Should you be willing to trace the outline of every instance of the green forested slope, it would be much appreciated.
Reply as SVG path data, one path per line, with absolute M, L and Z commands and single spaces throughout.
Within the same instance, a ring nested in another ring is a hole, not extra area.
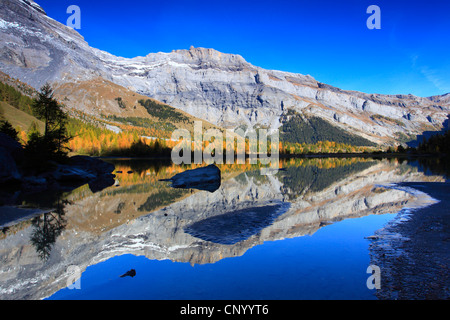
M 307 118 L 294 111 L 289 110 L 287 115 L 289 116 L 288 119 L 281 128 L 280 139 L 282 142 L 314 144 L 320 141 L 326 141 L 349 144 L 355 146 L 376 146 L 376 144 L 364 138 L 348 133 L 344 130 L 334 126 L 328 122 L 318 117 L 311 117 Z

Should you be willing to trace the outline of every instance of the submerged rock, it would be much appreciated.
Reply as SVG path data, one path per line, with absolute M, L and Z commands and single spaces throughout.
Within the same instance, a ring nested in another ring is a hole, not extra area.
M 221 183 L 221 173 L 219 168 L 215 165 L 209 165 L 209 166 L 186 171 L 178 174 L 170 179 L 164 180 L 161 181 L 172 181 L 172 188 L 179 188 L 205 190 L 205 191 L 214 192 L 220 187 Z
M 134 278 L 132 277 L 136 276 L 136 272 L 135 269 L 131 269 L 131 270 L 120 276 L 121 278 L 128 277 L 128 276 Z

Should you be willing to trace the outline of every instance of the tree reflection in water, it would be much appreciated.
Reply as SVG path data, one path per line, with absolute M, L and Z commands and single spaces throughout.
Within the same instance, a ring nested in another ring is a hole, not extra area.
M 65 228 L 67 223 L 65 219 L 65 213 L 64 209 L 66 205 L 71 203 L 67 200 L 63 200 L 59 197 L 55 204 L 55 210 L 49 213 L 47 213 L 33 219 L 32 222 L 33 230 L 30 241 L 35 248 L 41 260 L 47 261 L 49 257 L 53 246 L 57 239 Z

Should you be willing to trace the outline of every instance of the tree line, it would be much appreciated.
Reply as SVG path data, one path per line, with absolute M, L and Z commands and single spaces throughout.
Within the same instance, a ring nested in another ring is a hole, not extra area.
M 15 128 L 7 121 L 0 121 L 0 131 L 12 137 L 24 145 L 27 160 L 30 166 L 37 163 L 45 163 L 51 160 L 56 161 L 64 161 L 71 154 L 82 154 L 94 156 L 134 156 L 138 157 L 153 156 L 170 157 L 172 148 L 179 142 L 169 140 L 170 128 L 159 125 L 153 120 L 136 118 L 134 122 L 129 123 L 130 118 L 112 117 L 108 120 L 119 121 L 122 131 L 117 133 L 80 116 L 69 116 L 63 111 L 63 107 L 54 97 L 53 90 L 49 84 L 44 85 L 38 93 L 35 99 L 26 96 L 13 87 L 0 82 L 0 100 L 28 113 L 43 121 L 46 129 L 41 134 L 35 122 L 25 131 Z M 323 122 L 317 118 L 311 118 L 306 121 L 298 114 L 291 113 L 292 119 L 283 126 L 279 146 L 280 155 L 352 153 L 382 152 L 380 147 L 354 144 L 350 142 L 344 142 L 347 138 L 330 129 L 330 125 Z M 424 141 L 416 149 L 390 148 L 387 152 L 444 153 L 449 154 L 450 138 L 450 132 L 435 135 Z M 149 99 L 139 102 L 160 116 L 180 120 L 168 106 L 160 105 Z M 202 151 L 209 146 L 210 142 L 206 141 L 201 145 Z M 249 142 L 245 140 L 245 150 L 249 150 Z M 332 141 L 330 134 L 333 138 L 341 141 Z M 224 142 L 223 153 L 227 147 Z M 153 137 L 155 138 L 143 138 L 143 136 Z M 270 143 L 268 149 L 270 153 Z
M 0 101 L 3 101 L 18 109 L 27 113 L 32 114 L 33 112 L 31 105 L 33 104 L 33 99 L 25 95 L 21 94 L 21 92 L 14 88 L 14 87 L 0 81 Z
M 417 148 L 417 151 L 421 153 L 426 153 L 445 154 L 448 156 L 450 153 L 450 130 L 447 130 L 446 132 L 434 135 L 422 141 Z
M 145 108 L 150 115 L 162 120 L 178 122 L 189 122 L 189 118 L 178 111 L 174 108 L 170 106 L 164 104 L 158 103 L 150 99 L 145 100 L 141 99 L 137 102 Z
M 364 138 L 354 135 L 348 133 L 342 129 L 339 128 L 332 125 L 326 121 L 318 117 L 311 117 L 307 119 L 298 113 L 290 109 L 286 115 L 290 119 L 285 122 L 281 128 L 280 140 L 290 143 L 297 144 L 295 143 L 302 144 L 303 143 L 311 145 L 326 141 L 361 147 L 365 146 L 370 147 L 375 147 L 376 144 Z

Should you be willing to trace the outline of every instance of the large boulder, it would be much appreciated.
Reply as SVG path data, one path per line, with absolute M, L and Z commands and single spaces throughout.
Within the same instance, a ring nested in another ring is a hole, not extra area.
M 97 175 L 82 168 L 68 165 L 58 165 L 57 169 L 52 172 L 52 177 L 57 181 L 61 182 L 88 181 L 93 180 L 91 179 L 96 179 Z
M 70 158 L 68 165 L 74 167 L 81 169 L 93 174 L 98 177 L 104 175 L 110 175 L 115 170 L 115 166 L 100 159 L 86 156 L 75 156 Z
M 41 174 L 37 177 L 33 176 L 23 179 L 24 185 L 28 191 L 35 191 L 44 190 L 48 188 L 61 188 L 69 190 L 80 186 L 87 183 L 93 192 L 97 192 L 114 184 L 114 176 L 112 173 L 116 167 L 99 159 L 83 156 L 74 156 L 68 160 L 68 162 L 64 164 L 58 164 L 54 163 L 55 167 L 49 171 Z
M 16 162 L 20 160 L 23 155 L 23 149 L 20 143 L 16 141 L 12 138 L 4 133 L 0 133 L 0 184 L 5 184 L 15 182 L 21 178 Z
M 217 166 L 213 165 L 209 165 L 209 166 L 186 171 L 178 174 L 174 176 L 171 179 L 163 180 L 172 182 L 172 187 L 175 188 L 195 189 L 208 191 L 213 192 L 219 188 L 221 184 L 221 174 L 220 170 Z
M 9 136 L 3 133 L 0 133 L 0 147 L 6 150 L 12 157 L 16 162 L 21 160 L 23 157 L 23 146 L 18 142 Z
M 0 147 L 0 184 L 6 184 L 18 181 L 21 177 L 13 157 L 9 151 L 3 147 Z
M 111 173 L 116 169 L 114 165 L 97 158 L 95 158 L 84 156 L 75 156 L 69 159 L 68 167 L 71 169 L 67 171 L 67 174 L 74 174 L 73 179 L 78 179 L 79 180 L 88 182 L 90 188 L 93 193 L 97 192 L 102 190 L 114 184 L 115 181 L 114 178 L 116 176 Z

